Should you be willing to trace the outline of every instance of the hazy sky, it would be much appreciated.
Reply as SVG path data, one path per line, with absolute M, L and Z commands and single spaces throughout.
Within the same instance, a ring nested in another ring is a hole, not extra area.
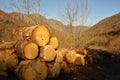
M 89 18 L 87 23 L 85 24 L 88 25 L 92 25 L 104 18 L 111 16 L 120 12 L 120 0 L 88 0 L 89 2 L 89 11 L 90 9 L 89 14 Z M 60 14 L 61 14 L 67 0 L 41 0 L 41 13 L 43 14 L 44 12 L 48 13 L 46 15 L 47 18 L 51 18 L 55 19 L 60 20 Z M 3 6 L 9 6 L 9 4 L 11 1 L 15 1 L 17 0 L 0 0 L 0 9 L 6 8 Z M 7 10 L 8 12 L 10 11 L 8 10 Z M 17 2 L 15 3 L 18 4 Z

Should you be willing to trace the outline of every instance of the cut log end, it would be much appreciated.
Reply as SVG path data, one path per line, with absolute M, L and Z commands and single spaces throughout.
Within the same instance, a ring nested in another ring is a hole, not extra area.
M 63 53 L 59 50 L 57 50 L 56 53 L 57 54 L 56 57 L 55 62 L 60 63 L 62 63 L 63 59 Z
M 38 25 L 32 32 L 31 40 L 35 42 L 40 46 L 45 46 L 49 41 L 50 35 L 48 29 L 44 26 L 42 25 Z
M 65 54 L 65 58 L 68 64 L 69 63 L 74 63 L 76 58 L 76 51 L 74 50 L 70 50 L 72 51 L 67 51 L 69 52 Z
M 56 55 L 56 53 L 54 49 L 51 45 L 47 45 L 43 47 L 40 49 L 40 57 L 44 59 L 44 60 L 49 62 L 54 60 Z
M 26 45 L 24 49 L 25 57 L 28 59 L 35 59 L 38 55 L 38 46 L 34 43 L 30 43 Z
M 25 41 L 21 41 L 19 42 L 18 43 L 16 48 L 17 54 L 18 56 L 23 59 L 35 59 L 38 55 L 38 49 L 39 51 L 37 44 L 32 42 Z
M 49 44 L 51 45 L 56 49 L 58 46 L 58 42 L 57 37 L 51 37 L 50 40 Z

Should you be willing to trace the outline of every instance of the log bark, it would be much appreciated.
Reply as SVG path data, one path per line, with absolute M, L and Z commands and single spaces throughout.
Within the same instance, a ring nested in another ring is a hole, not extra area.
M 65 61 L 63 61 L 61 65 L 61 68 L 64 72 L 65 73 L 69 74 L 70 73 L 70 69 Z
M 49 62 L 54 60 L 56 56 L 56 53 L 53 47 L 54 46 L 48 45 L 45 46 L 40 48 L 40 57 L 45 61 Z
M 0 44 L 0 50 L 2 50 L 14 48 L 15 45 L 17 41 L 13 41 L 9 42 L 2 41 Z
M 57 62 L 53 63 L 48 63 L 48 78 L 53 78 L 57 77 L 60 73 L 61 68 L 61 64 L 59 63 L 55 63 Z
M 20 80 L 46 80 L 48 72 L 48 69 L 45 63 L 46 62 L 44 62 L 39 59 L 35 59 L 37 60 L 33 60 L 21 63 L 19 65 L 15 71 L 17 75 L 18 75 Z
M 55 49 L 58 48 L 58 41 L 57 37 L 51 37 L 50 40 L 49 45 L 52 45 Z
M 16 29 L 13 33 L 13 35 L 16 41 L 17 40 L 27 40 L 32 41 L 36 43 L 40 46 L 45 46 L 49 41 L 50 35 L 48 29 L 47 30 L 46 26 L 42 25 L 35 25 L 37 26 L 25 27 Z
M 32 31 L 39 25 L 35 25 L 35 26 L 28 27 L 24 27 L 18 28 L 13 30 L 13 33 L 12 33 L 15 40 L 30 40 L 30 38 L 32 34 Z
M 17 44 L 16 49 L 18 56 L 23 59 L 35 59 L 38 55 L 38 48 L 37 44 L 33 43 L 34 42 L 23 41 L 19 41 Z
M 63 53 L 59 50 L 57 50 L 56 53 L 57 54 L 56 57 L 55 62 L 58 63 L 62 63 L 63 59 Z
M 18 62 L 18 58 L 16 54 L 15 53 L 11 54 L 12 51 L 8 50 L 3 50 L 5 51 L 0 51 L 0 70 L 5 71 L 9 69 L 15 68 L 17 66 Z

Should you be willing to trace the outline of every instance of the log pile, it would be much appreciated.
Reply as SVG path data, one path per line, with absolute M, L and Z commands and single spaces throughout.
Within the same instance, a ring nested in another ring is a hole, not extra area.
M 65 73 L 69 74 L 70 73 L 70 69 L 69 64 L 82 65 L 84 66 L 85 65 L 85 61 L 84 59 L 85 55 L 84 54 L 80 54 L 75 50 L 62 49 L 58 49 L 58 43 L 57 37 L 53 36 L 55 37 L 50 36 L 49 30 L 43 25 L 35 25 L 37 26 L 28 27 L 24 27 L 17 30 L 14 30 L 13 35 L 16 41 L 9 42 L 4 42 L 4 44 L 1 44 L 0 47 L 0 64 L 1 62 L 0 69 L 0 76 L 2 76 L 7 77 L 7 73 L 5 73 L 8 69 L 14 70 L 14 71 L 20 80 L 45 80 L 48 78 L 53 78 L 58 77 L 62 69 Z

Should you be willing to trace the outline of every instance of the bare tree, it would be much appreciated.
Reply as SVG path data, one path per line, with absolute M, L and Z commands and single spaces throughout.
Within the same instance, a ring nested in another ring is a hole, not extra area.
M 88 18 L 88 10 L 89 12 L 88 7 L 88 0 L 67 0 L 67 2 L 64 9 L 62 16 L 62 20 L 63 18 L 64 22 L 68 23 L 70 26 L 73 26 L 73 24 L 79 23 L 79 25 L 84 25 Z
M 89 13 L 88 0 L 81 0 L 80 5 L 79 13 L 78 17 L 79 15 L 78 19 L 79 17 L 78 21 L 80 25 L 84 26 L 85 24 L 85 22 L 86 24 L 89 16 Z
M 12 11 L 14 9 L 15 12 L 19 12 L 27 14 L 34 13 L 39 13 L 40 15 L 40 1 L 42 0 L 15 0 L 19 3 L 16 4 L 15 1 L 12 1 L 11 4 Z
M 38 2 L 38 13 L 40 13 L 40 0 L 36 1 Z
M 70 27 L 69 27 L 71 32 L 69 37 L 71 38 L 70 41 L 71 39 L 70 43 L 70 47 L 73 48 L 76 46 L 76 40 L 78 40 L 78 36 L 77 38 L 74 28 L 75 29 L 73 26 L 77 24 L 82 26 L 85 25 L 86 21 L 87 23 L 88 15 L 88 10 L 89 12 L 88 7 L 88 0 L 67 0 L 67 2 L 64 9 L 62 16 L 62 20 L 64 20 L 64 22 L 68 24 Z
M 23 6 L 25 10 L 26 14 L 30 14 L 31 7 L 30 6 L 30 1 L 28 0 L 22 0 Z

